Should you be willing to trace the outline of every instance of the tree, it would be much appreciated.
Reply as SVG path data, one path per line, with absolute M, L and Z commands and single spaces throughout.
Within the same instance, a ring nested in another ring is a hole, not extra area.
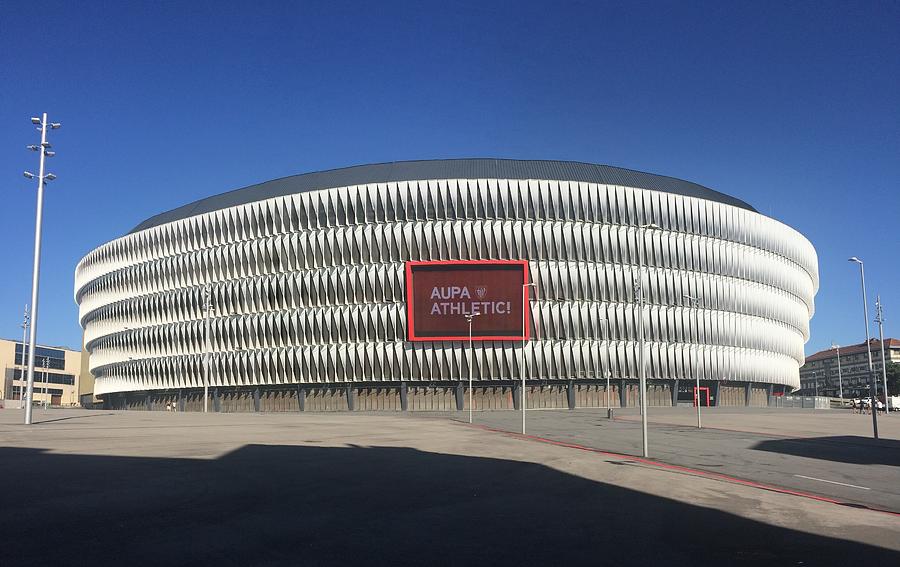
M 889 362 L 886 369 L 888 386 L 889 395 L 896 395 L 900 394 L 900 364 L 892 362 Z

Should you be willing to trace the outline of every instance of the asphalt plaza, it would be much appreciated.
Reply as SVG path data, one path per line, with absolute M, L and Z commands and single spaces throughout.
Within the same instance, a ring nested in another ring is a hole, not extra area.
M 720 565 L 725 564 L 842 565 L 862 557 L 896 562 L 900 557 L 900 516 L 803 497 L 641 463 L 639 459 L 571 448 L 426 415 L 357 413 L 225 414 L 36 410 L 34 427 L 20 425 L 21 410 L 0 410 L 0 473 L 9 485 L 0 515 L 5 565 L 101 564 L 114 560 L 130 564 L 306 565 L 353 564 L 408 565 L 513 564 Z M 532 432 L 566 425 L 574 437 L 598 434 L 605 412 L 533 412 L 528 417 Z M 683 435 L 716 435 L 726 430 L 691 431 L 685 426 L 652 425 L 651 451 L 662 450 L 665 428 L 685 428 Z M 634 416 L 624 415 L 605 426 L 629 445 Z M 483 412 L 475 414 L 477 424 L 517 422 L 515 412 Z M 752 422 L 754 418 L 710 411 L 709 420 Z M 785 414 L 797 423 L 794 435 L 819 426 Z M 883 467 L 896 478 L 896 467 L 886 463 L 856 464 L 861 467 Z M 794 458 L 811 458 L 753 449 L 757 453 Z M 681 419 L 674 409 L 668 421 Z M 777 416 L 760 419 L 771 425 Z
M 871 417 L 844 410 L 811 410 L 736 408 L 702 408 L 702 418 L 706 426 L 698 429 L 693 408 L 651 408 L 647 412 L 652 427 L 648 433 L 651 457 L 662 462 L 838 500 L 845 503 L 900 513 L 900 413 L 879 418 L 879 441 L 871 437 Z M 626 455 L 641 455 L 640 415 L 636 409 L 615 410 L 614 419 L 607 419 L 605 410 L 540 410 L 527 412 L 527 433 L 534 437 Z M 510 412 L 481 412 L 475 419 L 476 423 L 495 429 L 512 432 L 521 432 L 521 414 Z M 451 419 L 468 420 L 466 415 L 443 414 Z

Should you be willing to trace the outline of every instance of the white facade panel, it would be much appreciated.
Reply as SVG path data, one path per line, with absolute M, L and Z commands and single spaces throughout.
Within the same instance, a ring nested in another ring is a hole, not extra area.
M 476 345 L 476 378 L 483 381 L 518 379 L 523 347 L 530 376 L 554 381 L 611 374 L 616 378 L 636 379 L 638 313 L 633 286 L 641 257 L 646 267 L 641 279 L 649 302 L 644 317 L 649 336 L 649 378 L 727 380 L 797 386 L 818 284 L 816 253 L 809 242 L 793 229 L 753 211 L 730 204 L 642 188 L 563 180 L 473 179 L 413 180 L 345 186 L 269 198 L 168 222 L 114 240 L 89 253 L 75 269 L 75 292 L 97 394 L 202 386 L 202 357 L 204 350 L 203 289 L 209 287 L 212 296 L 210 385 L 229 386 L 300 383 L 431 381 L 454 381 L 468 377 L 466 345 L 456 342 L 406 343 L 403 263 L 412 260 L 526 259 L 536 288 L 531 305 L 534 339 L 528 343 L 488 342 Z M 684 294 L 699 297 L 699 305 L 689 306 Z M 651 222 L 661 230 L 639 228 Z

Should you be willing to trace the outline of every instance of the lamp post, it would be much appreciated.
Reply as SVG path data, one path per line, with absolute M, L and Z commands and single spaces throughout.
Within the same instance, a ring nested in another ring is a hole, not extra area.
M 522 296 L 523 300 L 522 309 L 522 332 L 521 383 L 521 392 L 520 397 L 522 424 L 521 432 L 524 435 L 526 431 L 526 398 L 525 394 L 526 384 L 526 359 L 527 311 L 531 307 L 527 293 L 529 287 L 535 287 L 536 292 L 536 282 L 522 284 Z M 471 320 L 468 315 L 470 327 L 470 343 L 471 341 Z M 470 423 L 471 421 L 471 410 L 470 412 Z
M 204 305 L 203 303 L 204 312 L 204 338 L 203 371 L 204 401 L 204 413 L 208 413 L 208 396 L 209 374 L 210 340 L 210 314 L 213 309 L 211 298 L 211 293 L 208 285 L 203 289 Z
M 469 369 L 469 375 L 468 379 L 469 385 L 469 424 L 473 423 L 473 375 L 474 353 L 474 347 L 472 331 L 472 325 L 474 317 L 481 315 L 477 313 L 466 314 L 465 317 L 468 323 L 470 352 Z
M 612 419 L 612 413 L 610 393 L 610 388 L 611 370 L 607 369 L 606 376 L 606 395 L 607 415 L 608 419 Z
M 51 405 L 48 400 L 49 396 L 48 384 L 49 376 L 49 357 L 44 357 L 43 364 L 44 374 L 43 381 L 44 385 L 43 392 L 44 396 L 43 403 L 45 409 Z
M 34 375 L 36 332 L 37 327 L 41 245 L 43 197 L 44 182 L 56 179 L 55 175 L 51 173 L 45 174 L 45 158 L 54 156 L 55 152 L 49 150 L 51 146 L 47 139 L 47 128 L 56 129 L 60 128 L 60 123 L 47 123 L 47 113 L 43 113 L 42 118 L 31 117 L 32 124 L 40 126 L 41 136 L 41 146 L 31 145 L 26 148 L 40 153 L 39 174 L 36 176 L 28 171 L 24 172 L 24 176 L 28 179 L 38 178 L 34 255 L 32 280 L 31 315 L 31 324 L 29 336 L 29 345 L 25 418 L 25 424 L 32 424 L 32 403 L 34 387 Z
M 839 382 L 839 397 L 842 399 L 841 404 L 843 405 L 842 380 L 842 372 L 840 354 L 840 346 L 834 342 L 832 345 L 832 349 L 836 349 L 837 357 L 838 372 Z
M 638 248 L 639 263 L 637 288 L 640 312 L 639 321 L 639 342 L 640 346 L 639 369 L 639 382 L 642 436 L 642 454 L 645 458 L 649 457 L 647 431 L 646 366 L 644 322 L 644 313 L 646 303 L 643 282 L 644 263 L 643 252 L 644 245 L 643 230 L 660 230 L 659 226 L 654 223 L 650 223 L 639 226 L 641 236 Z
M 886 372 L 885 350 L 884 345 L 883 322 L 883 307 L 880 301 L 880 295 L 876 295 L 876 315 L 875 322 L 877 322 L 879 327 L 879 337 L 881 348 L 881 356 L 883 380 L 883 385 L 885 401 L 885 411 L 887 415 L 890 410 L 888 406 L 888 390 Z
M 607 356 L 606 387 L 606 400 L 607 418 L 612 420 L 612 411 L 610 405 L 610 379 L 611 377 L 609 349 L 610 336 L 609 329 L 609 321 L 606 319 L 602 319 L 597 322 L 606 329 L 606 335 L 605 339 Z M 601 358 L 600 371 L 602 372 L 603 365 Z
M 697 425 L 698 429 L 702 429 L 701 414 L 701 394 L 699 378 L 699 373 L 694 372 L 693 363 L 693 357 L 691 357 L 690 371 L 695 375 L 695 396 L 697 412 Z M 688 300 L 693 311 L 697 310 L 700 301 L 699 297 L 694 296 L 684 293 L 683 298 Z M 695 313 L 695 321 L 698 319 Z M 699 325 L 695 324 L 695 328 Z
M 20 373 L 20 381 L 26 380 L 27 371 L 26 356 L 26 342 L 27 330 L 29 326 L 29 311 L 27 303 L 24 308 L 23 321 L 20 326 L 22 327 L 23 331 L 22 348 L 21 353 L 20 364 L 21 368 Z M 24 386 L 20 386 L 19 398 L 20 400 L 20 408 L 25 408 L 25 390 Z
M 865 327 L 865 344 L 868 357 L 869 379 L 869 385 L 871 401 L 873 424 L 873 438 L 878 439 L 877 415 L 876 404 L 876 389 L 869 337 L 869 327 L 867 303 L 864 270 L 864 262 L 856 256 L 849 258 L 849 261 L 853 262 L 859 265 L 860 270 Z

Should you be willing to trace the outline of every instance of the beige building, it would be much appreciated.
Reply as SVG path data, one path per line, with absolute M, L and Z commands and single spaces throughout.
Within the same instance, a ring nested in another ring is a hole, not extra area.
M 84 335 L 82 338 L 82 351 L 80 354 L 80 373 L 78 383 L 78 393 L 80 404 L 84 407 L 90 409 L 100 407 L 102 400 L 94 395 L 94 377 L 89 368 L 89 353 L 84 347 Z
M 801 389 L 797 394 L 809 396 L 820 395 L 837 397 L 842 392 L 845 398 L 869 395 L 868 357 L 865 342 L 853 345 L 835 347 L 818 352 L 806 358 L 806 362 L 800 370 Z M 883 393 L 882 377 L 881 344 L 877 339 L 870 339 L 870 350 L 879 394 Z M 892 362 L 900 364 L 900 339 L 885 338 L 885 361 L 888 365 Z M 840 355 L 840 373 L 838 361 Z
M 55 406 L 79 406 L 79 377 L 81 370 L 81 352 L 61 347 L 54 347 L 37 345 L 35 355 L 35 376 L 33 400 L 37 403 L 48 403 Z M 23 343 L 19 340 L 0 339 L 0 366 L 3 370 L 3 386 L 0 397 L 8 406 L 18 403 L 26 387 L 28 349 L 26 344 L 23 357 Z

